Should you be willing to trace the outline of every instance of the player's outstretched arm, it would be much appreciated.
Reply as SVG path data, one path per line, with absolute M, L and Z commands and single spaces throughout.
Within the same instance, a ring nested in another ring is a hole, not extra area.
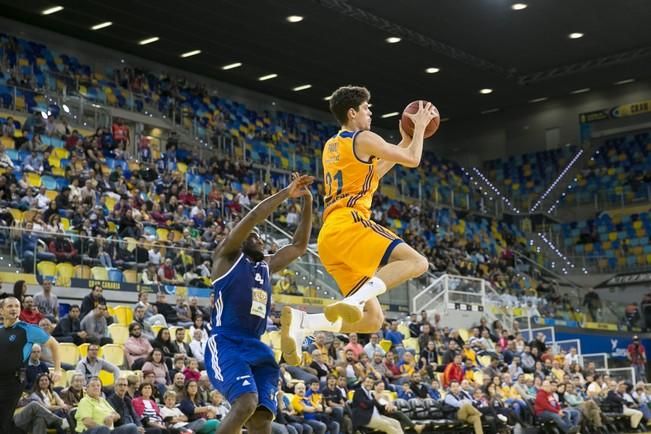
M 240 252 L 242 244 L 249 235 L 255 226 L 261 223 L 285 200 L 290 197 L 297 197 L 303 194 L 302 190 L 308 187 L 313 181 L 315 177 L 295 174 L 291 183 L 284 189 L 262 201 L 249 212 L 242 219 L 222 241 L 217 247 L 214 253 L 213 257 L 227 257 L 232 258 Z
M 308 187 L 304 187 L 302 193 L 303 200 L 301 218 L 298 226 L 294 234 L 291 244 L 285 246 L 276 252 L 269 260 L 270 269 L 272 273 L 282 270 L 293 261 L 305 253 L 308 245 L 312 226 L 312 217 L 313 197 Z
M 396 162 L 392 161 L 384 160 L 380 160 L 377 165 L 376 169 L 378 174 L 378 177 L 381 178 L 385 175 L 395 166 Z M 404 130 L 400 121 L 398 123 L 401 136 L 401 140 L 397 146 L 401 148 L 407 148 L 411 143 L 412 138 L 406 134 Z M 421 153 L 422 156 L 422 150 Z

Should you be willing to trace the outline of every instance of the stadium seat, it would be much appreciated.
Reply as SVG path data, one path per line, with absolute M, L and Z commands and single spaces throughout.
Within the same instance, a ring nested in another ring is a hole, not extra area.
M 113 373 L 102 370 L 99 375 L 99 380 L 100 378 L 103 387 L 109 387 L 113 385 L 115 381 L 113 374 Z
M 115 344 L 107 344 L 102 347 L 102 358 L 116 366 L 120 367 L 124 365 L 125 356 L 122 346 Z
M 77 347 L 78 349 L 80 358 L 84 358 L 87 357 L 89 343 L 83 343 Z
M 127 326 L 133 322 L 133 311 L 131 307 L 123 305 L 118 305 L 113 308 L 115 317 L 116 316 L 118 323 L 122 325 Z
M 159 331 L 164 328 L 165 328 L 165 326 L 157 324 L 155 324 L 151 326 L 152 331 L 155 337 L 156 336 L 157 336 Z
M 79 352 L 78 348 L 75 344 L 71 343 L 59 343 L 58 345 L 60 358 L 62 363 L 64 363 L 72 365 L 76 365 L 79 359 Z
M 33 187 L 38 188 L 41 186 L 41 176 L 36 173 L 30 172 L 28 172 L 24 174 L 25 180 L 29 186 Z
M 74 268 L 74 272 L 73 277 L 83 279 L 90 279 L 91 277 L 91 269 L 89 266 L 85 265 L 76 265 Z
M 112 324 L 108 327 L 109 333 L 115 344 L 124 345 L 129 336 L 129 334 L 127 326 L 120 324 Z
M 114 268 L 110 268 L 112 269 L 108 269 L 108 279 L 109 281 L 121 283 L 123 280 L 123 274 L 121 270 Z
M 132 269 L 127 269 L 123 271 L 123 278 L 124 282 L 131 283 L 138 283 L 138 274 L 136 270 Z
M 384 339 L 379 342 L 380 347 L 386 352 L 390 351 L 390 350 L 392 346 L 392 341 L 385 339 Z
M 96 266 L 91 268 L 91 275 L 93 279 L 97 280 L 108 281 L 109 279 L 108 274 L 108 270 L 104 267 L 98 266 Z
M 43 278 L 48 278 L 56 281 L 57 272 L 57 268 L 55 263 L 50 261 L 40 261 L 37 265 L 37 273 Z

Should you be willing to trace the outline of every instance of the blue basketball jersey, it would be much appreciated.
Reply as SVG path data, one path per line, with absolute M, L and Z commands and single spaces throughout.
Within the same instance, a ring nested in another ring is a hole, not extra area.
M 271 284 L 268 265 L 265 261 L 255 262 L 241 253 L 239 257 L 227 272 L 213 282 L 214 304 L 211 314 L 212 333 L 259 338 L 266 331 L 267 319 L 271 306 Z

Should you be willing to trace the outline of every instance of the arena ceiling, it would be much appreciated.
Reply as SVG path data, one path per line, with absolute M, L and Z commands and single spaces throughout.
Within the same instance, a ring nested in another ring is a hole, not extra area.
M 400 110 L 410 99 L 429 98 L 439 107 L 443 118 L 459 119 L 475 116 L 482 112 L 525 105 L 540 99 L 565 97 L 576 91 L 614 86 L 625 80 L 647 80 L 651 75 L 651 2 L 644 0 L 521 0 L 526 7 L 514 6 L 516 0 L 174 0 L 20 0 L 1 0 L 1 15 L 131 54 L 326 111 L 325 97 L 341 84 L 364 84 L 373 92 L 373 109 L 377 123 L 392 126 L 395 119 L 381 119 L 380 115 Z M 45 16 L 41 11 L 59 4 L 65 9 Z M 90 27 L 108 21 L 113 24 L 97 31 Z M 156 36 L 158 41 L 140 46 L 138 42 Z M 302 21 L 291 23 L 286 18 L 294 15 L 303 17 Z M 221 67 L 238 62 L 243 65 L 225 71 Z M 202 53 L 188 57 L 179 56 L 195 49 Z M 260 82 L 259 77 L 277 73 L 276 77 Z M 296 87 L 310 84 L 309 89 L 294 91 Z M 580 33 L 584 36 L 571 40 L 571 33 Z M 427 68 L 438 68 L 438 73 L 426 73 Z M 390 37 L 401 39 L 396 43 L 387 43 Z M 492 89 L 491 93 L 481 94 L 480 89 Z

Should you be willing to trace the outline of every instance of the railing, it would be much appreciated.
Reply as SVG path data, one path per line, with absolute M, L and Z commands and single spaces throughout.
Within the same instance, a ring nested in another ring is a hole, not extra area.
M 559 207 L 563 209 L 567 209 L 583 207 L 589 207 L 599 212 L 605 209 L 623 208 L 634 205 L 642 205 L 651 201 L 651 185 L 645 184 L 635 191 L 629 186 L 623 186 L 612 189 L 604 190 L 600 190 L 596 192 L 585 192 L 569 190 L 563 201 L 560 202 Z
M 590 363 L 594 363 L 596 369 L 608 369 L 608 363 L 609 355 L 605 353 L 593 353 L 591 354 L 580 354 L 580 358 L 582 363 L 582 366 L 586 367 Z
M 638 379 L 636 379 L 634 367 L 630 367 L 628 368 L 612 368 L 596 369 L 596 372 L 602 374 L 607 374 L 612 378 L 610 379 L 618 382 L 622 381 L 634 385 Z M 646 382 L 643 378 L 642 380 Z
M 576 348 L 578 355 L 582 354 L 581 347 L 581 343 L 580 339 L 571 339 L 567 340 L 562 340 L 554 342 L 554 353 L 559 353 L 560 351 L 564 351 L 568 354 L 572 348 Z

